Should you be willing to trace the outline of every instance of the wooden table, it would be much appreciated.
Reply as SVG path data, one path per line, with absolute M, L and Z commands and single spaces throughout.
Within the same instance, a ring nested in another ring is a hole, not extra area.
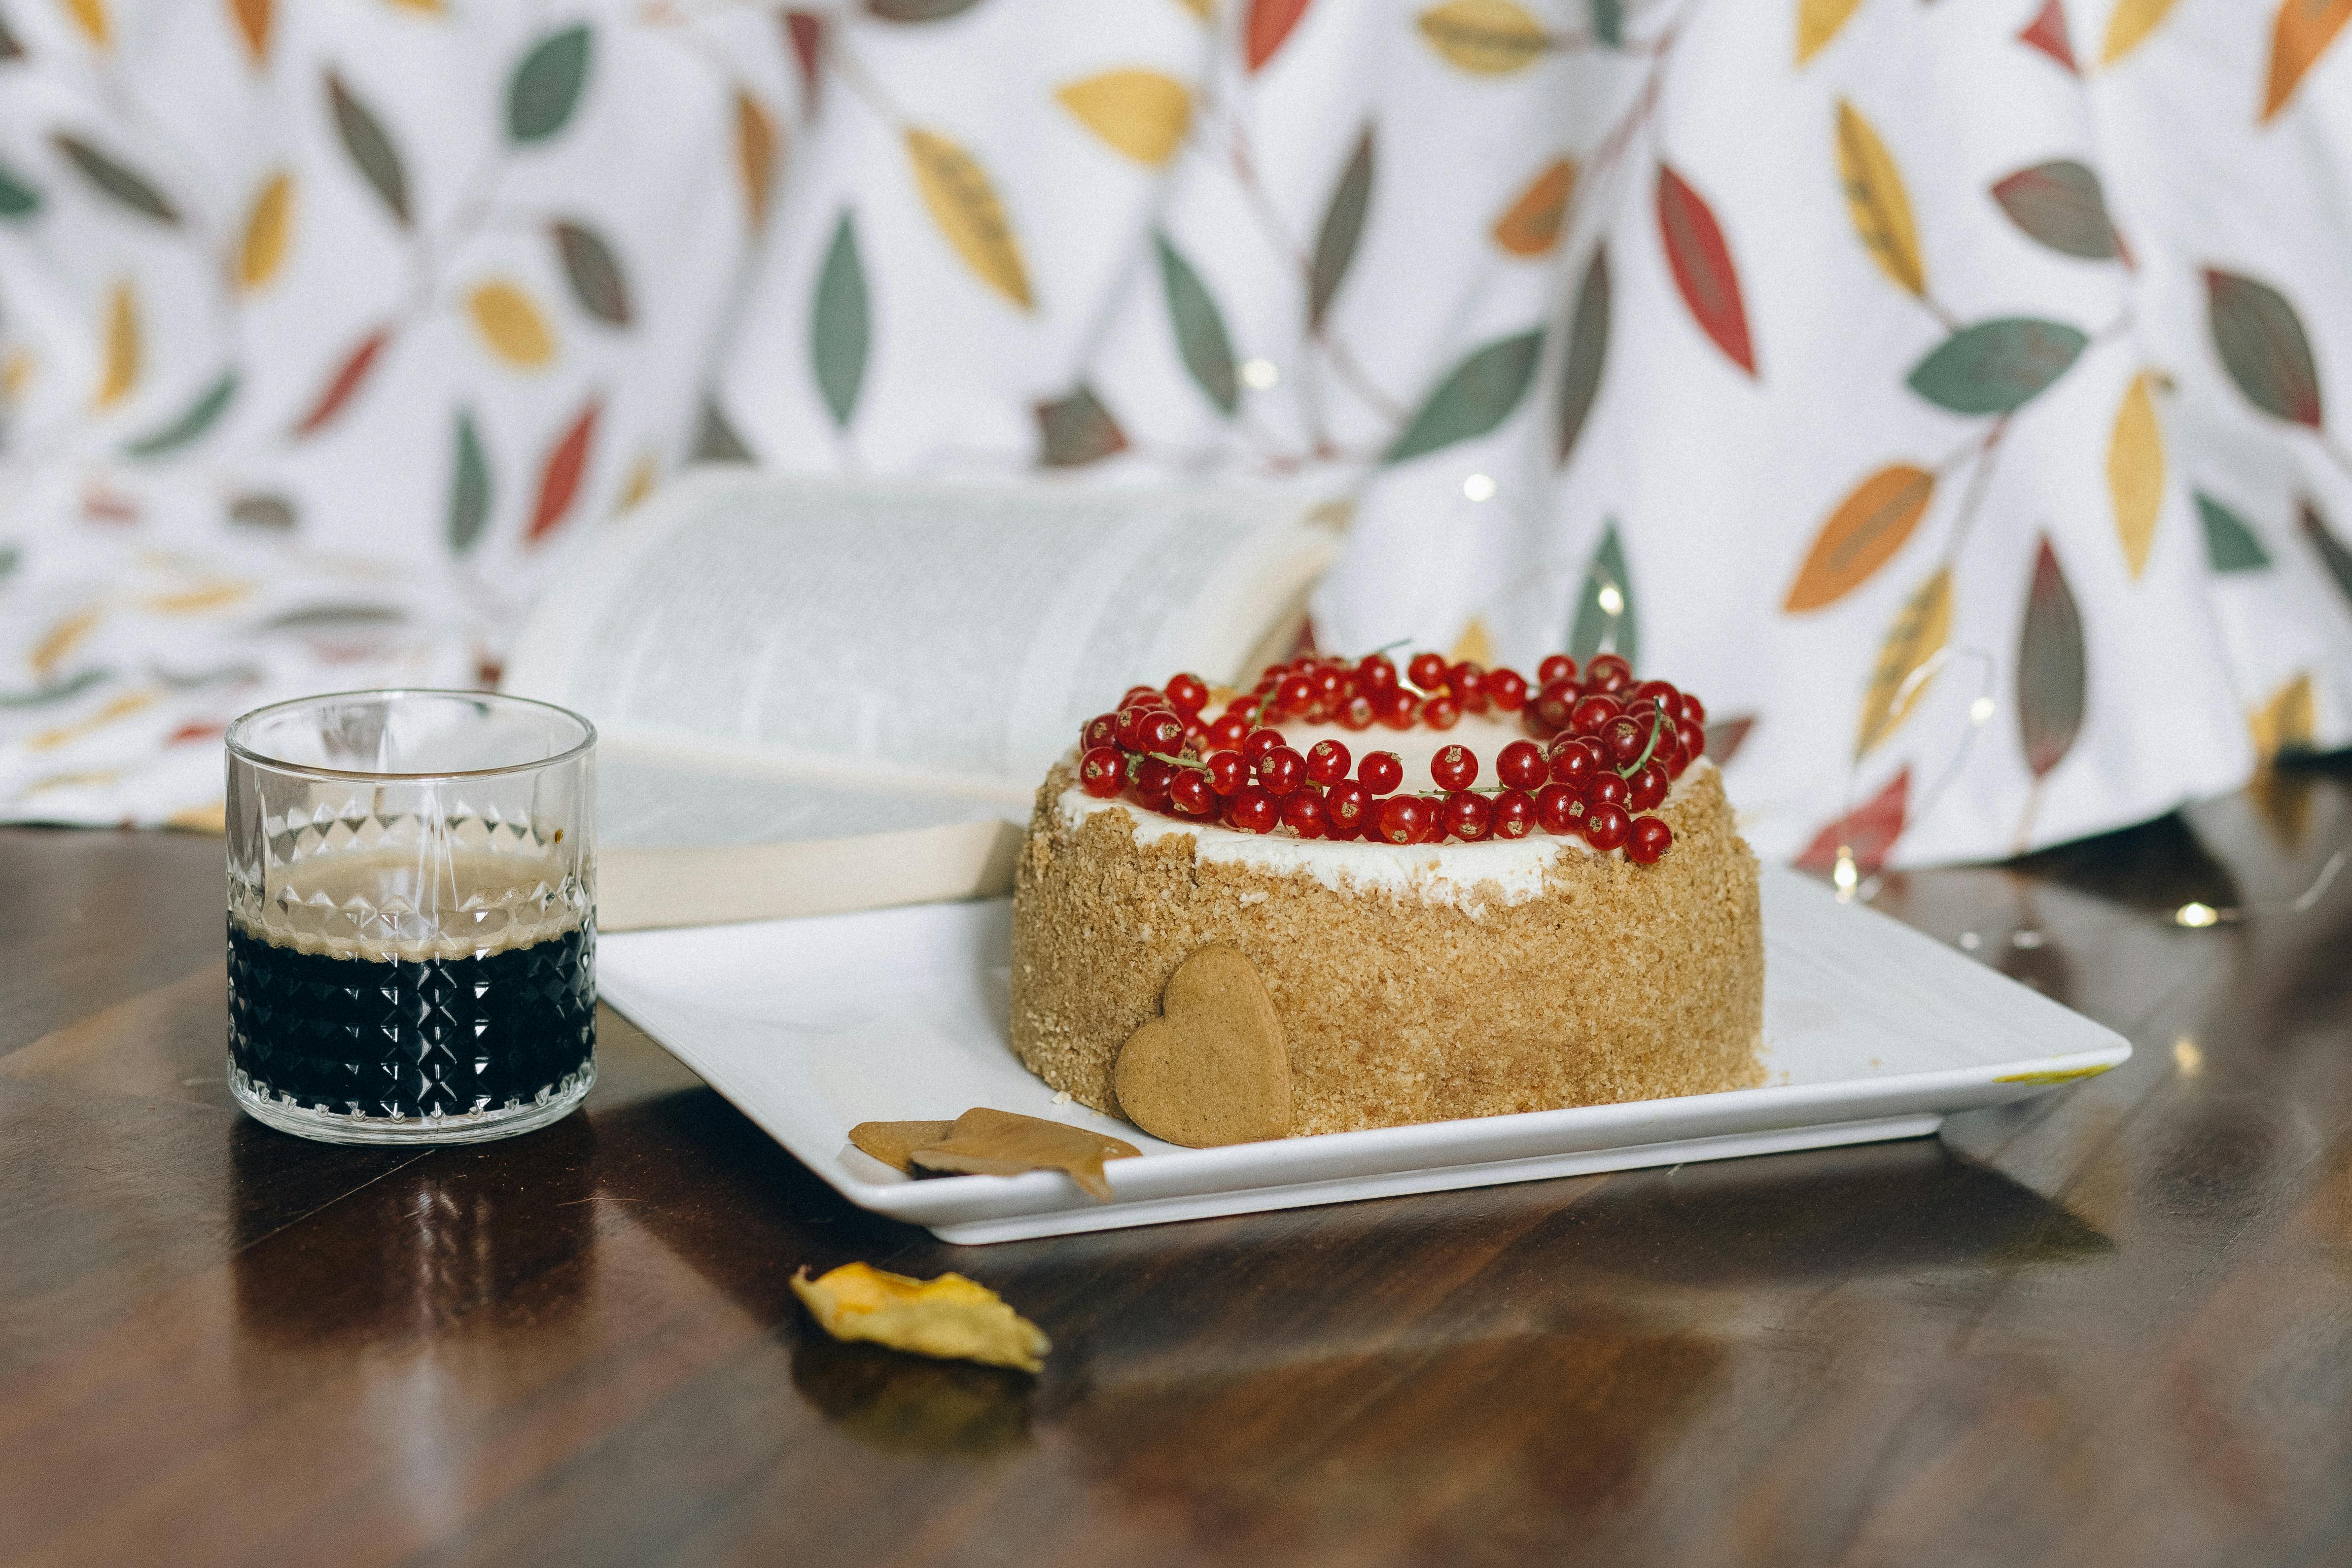
M 617 1015 L 604 1015 L 601 1081 L 584 1113 L 541 1134 L 471 1150 L 374 1152 L 303 1144 L 241 1117 L 224 1085 L 219 842 L 150 834 L 0 832 L 0 1559 L 11 1563 L 746 1563 L 812 1564 L 1509 1563 L 2330 1563 L 2352 1561 L 2352 873 L 2309 891 L 2352 837 L 2352 768 L 2274 776 L 2242 796 L 2024 865 L 1889 877 L 1877 904 L 2130 1035 L 2127 1067 L 2023 1106 L 1953 1118 L 1941 1138 L 962 1249 L 850 1208 Z M 833 1344 L 803 1319 L 787 1279 L 856 1258 L 917 1274 L 960 1269 L 999 1289 L 1056 1343 L 1042 1379 Z M 2194 900 L 2246 917 L 2187 930 L 2173 911 Z

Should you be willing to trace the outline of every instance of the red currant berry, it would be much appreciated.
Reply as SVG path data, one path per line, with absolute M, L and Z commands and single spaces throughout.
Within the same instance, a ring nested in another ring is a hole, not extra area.
M 1684 692 L 1679 694 L 1675 714 L 1679 719 L 1694 725 L 1704 726 L 1706 719 L 1706 708 L 1700 699 L 1693 694 Z
M 1688 759 L 1683 751 L 1676 732 L 1670 730 L 1663 735 L 1651 758 L 1651 763 L 1661 768 L 1670 782 L 1680 778 L 1686 768 Z
M 1464 790 L 1448 795 L 1444 806 L 1443 823 L 1444 832 L 1465 842 L 1480 841 L 1488 836 L 1492 826 L 1492 809 L 1486 798 L 1474 792 Z
M 1422 719 L 1431 729 L 1448 730 L 1460 721 L 1463 710 L 1461 703 L 1450 695 L 1441 695 L 1428 699 L 1422 710 Z
M 1586 840 L 1595 850 L 1605 852 L 1617 849 L 1625 842 L 1631 825 L 1631 819 L 1622 806 L 1614 804 L 1588 804 L 1582 831 Z
M 1545 685 L 1527 706 L 1538 728 L 1547 735 L 1561 733 L 1570 728 L 1576 709 L 1583 699 L 1580 688 L 1570 681 L 1554 681 Z
M 1096 747 L 1116 746 L 1118 742 L 1118 719 L 1117 714 L 1104 714 L 1090 719 L 1082 728 L 1081 747 L 1089 750 Z
M 1153 711 L 1128 706 L 1121 708 L 1115 717 L 1117 744 L 1131 752 L 1143 749 L 1138 731 L 1139 726 L 1152 715 Z
M 1311 706 L 1315 698 L 1314 683 L 1307 675 L 1294 674 L 1286 676 L 1276 687 L 1273 706 L 1276 712 L 1285 714 L 1300 714 Z
M 1407 665 L 1407 675 L 1413 685 L 1426 694 L 1444 689 L 1449 666 L 1442 655 L 1433 652 L 1424 652 L 1414 656 Z
M 1429 765 L 1432 779 L 1439 788 L 1450 792 L 1468 789 L 1475 781 L 1479 772 L 1478 758 L 1467 747 L 1455 743 L 1440 748 L 1433 757 Z
M 1304 840 L 1326 837 L 1328 829 L 1322 800 L 1311 790 L 1299 790 L 1284 800 L 1281 814 L 1283 822 Z
M 1158 712 L 1150 715 L 1137 726 L 1136 732 L 1142 745 L 1138 748 L 1149 752 L 1173 755 L 1180 751 L 1185 737 L 1184 723 L 1171 712 Z
M 1505 666 L 1488 673 L 1486 678 L 1486 693 L 1495 708 L 1504 712 L 1518 712 L 1525 705 L 1528 691 L 1528 682 L 1516 671 Z
M 1126 786 L 1125 760 L 1115 747 L 1098 746 L 1090 748 L 1083 755 L 1079 766 L 1079 781 L 1086 793 L 1096 798 L 1108 799 L 1117 797 Z
M 1332 837 L 1356 837 L 1363 829 L 1371 805 L 1371 795 L 1364 785 L 1353 780 L 1341 780 L 1331 785 L 1323 795 L 1324 814 Z
M 1286 740 L 1280 731 L 1270 727 L 1262 727 L 1253 731 L 1243 744 L 1242 750 L 1244 760 L 1254 767 L 1270 752 L 1286 745 Z
M 1564 835 L 1573 831 L 1580 823 L 1584 810 L 1581 797 L 1574 788 L 1561 783 L 1550 783 L 1545 785 L 1535 796 L 1538 823 L 1546 833 Z
M 1431 824 L 1432 810 L 1430 803 L 1417 796 L 1398 795 L 1381 801 L 1376 814 L 1377 834 L 1382 840 L 1392 844 L 1411 844 L 1420 841 Z
M 1341 727 L 1351 731 L 1362 731 L 1370 728 L 1377 721 L 1377 709 L 1371 698 L 1360 694 L 1349 697 L 1340 707 L 1335 716 Z
M 1635 771 L 1628 781 L 1629 795 L 1628 809 L 1635 813 L 1653 810 L 1664 801 L 1668 791 L 1669 782 L 1665 771 L 1654 761 Z
M 1238 791 L 1226 802 L 1225 820 L 1228 825 L 1240 831 L 1255 833 L 1271 832 L 1279 821 L 1279 807 L 1273 797 L 1258 787 L 1250 784 Z
M 1196 753 L 1205 748 L 1208 736 L 1208 726 L 1200 719 L 1197 715 L 1186 719 L 1184 725 L 1184 738 L 1187 748 Z
M 1524 739 L 1514 741 L 1504 747 L 1497 758 L 1496 778 L 1506 787 L 1523 790 L 1531 789 L 1541 783 L 1546 776 L 1547 767 L 1544 752 L 1535 742 Z
M 1676 738 L 1687 759 L 1694 761 L 1706 755 L 1706 742 L 1705 730 L 1698 722 L 1685 719 L 1676 726 Z
M 1471 711 L 1482 711 L 1486 690 L 1486 674 L 1482 666 L 1474 662 L 1464 661 L 1454 664 L 1448 673 L 1447 682 L 1453 695 Z M 1473 706 L 1473 698 L 1478 699 L 1481 706 Z
M 1205 778 L 1210 788 L 1217 796 L 1229 798 L 1248 782 L 1248 766 L 1240 753 L 1231 750 L 1221 750 L 1211 753 L 1206 759 Z
M 1375 653 L 1365 656 L 1355 668 L 1360 689 L 1369 696 L 1396 686 L 1398 677 L 1395 666 L 1384 654 Z
M 1357 777 L 1370 794 L 1375 796 L 1388 795 L 1399 788 L 1403 779 L 1402 761 L 1393 752 L 1379 751 L 1367 754 L 1358 765 Z
M 1171 678 L 1166 687 L 1167 699 L 1177 713 L 1189 718 L 1204 709 L 1209 698 L 1210 687 L 1198 676 L 1185 672 Z
M 1328 703 L 1335 706 L 1345 698 L 1348 675 L 1345 666 L 1331 663 L 1320 663 L 1310 675 L 1318 703 Z
M 1675 705 L 1679 695 L 1677 689 L 1669 683 L 1660 680 L 1650 680 L 1637 684 L 1629 695 L 1629 709 L 1634 702 L 1651 702 L 1666 713 L 1670 720 L 1676 716 Z
M 1630 664 L 1620 655 L 1612 653 L 1595 655 L 1586 666 L 1585 682 L 1588 685 L 1612 695 L 1628 688 L 1633 683 L 1633 674 Z
M 1601 733 L 1600 739 L 1612 764 L 1621 768 L 1628 767 L 1642 757 L 1648 745 L 1650 727 L 1629 716 L 1622 716 L 1612 720 Z
M 1204 744 L 1207 747 L 1217 749 L 1235 749 L 1242 746 L 1249 731 L 1248 720 L 1240 714 L 1230 713 L 1209 724 Z
M 1268 793 L 1278 798 L 1292 795 L 1307 780 L 1306 759 L 1294 748 L 1285 746 L 1271 749 L 1256 762 L 1255 770 L 1257 781 Z
M 1400 686 L 1390 688 L 1374 700 L 1380 722 L 1385 727 L 1401 731 L 1411 729 L 1420 719 L 1422 708 L 1422 697 Z
M 1641 816 L 1633 820 L 1624 848 L 1627 860 L 1641 864 L 1652 864 L 1661 858 L 1673 842 L 1672 829 L 1662 820 L 1654 816 Z
M 1134 782 L 1137 799 L 1152 810 L 1165 811 L 1171 800 L 1171 788 L 1179 770 L 1171 764 L 1148 757 L 1137 765 Z
M 1599 745 L 1588 737 L 1564 737 L 1553 743 L 1549 758 L 1549 776 L 1553 782 L 1565 785 L 1580 792 L 1607 767 L 1605 756 Z
M 1630 797 L 1630 787 L 1623 778 L 1611 770 L 1603 770 L 1584 788 L 1583 796 L 1589 809 L 1601 805 L 1624 806 Z
M 1147 685 L 1138 685 L 1129 687 L 1119 701 L 1118 707 L 1123 708 L 1137 706 L 1156 706 L 1165 700 L 1163 693 L 1158 688 Z
M 1548 685 L 1559 681 L 1576 682 L 1579 674 L 1576 660 L 1564 653 L 1554 653 L 1544 658 L 1538 664 L 1537 679 L 1539 685 Z
M 1179 771 L 1170 786 L 1171 806 L 1181 816 L 1203 820 L 1213 815 L 1221 803 L 1206 774 L 1197 769 L 1186 768 Z
M 1492 832 L 1497 838 L 1515 840 L 1526 837 L 1537 827 L 1538 819 L 1535 800 L 1524 791 L 1513 789 L 1505 791 L 1495 797 L 1492 806 Z
M 1352 758 L 1349 747 L 1343 743 L 1332 738 L 1326 738 L 1316 743 L 1306 755 L 1307 776 L 1315 784 L 1327 786 L 1347 779 L 1351 769 Z
M 1622 716 L 1622 709 L 1613 697 L 1596 693 L 1583 697 L 1575 703 L 1570 714 L 1569 727 L 1579 736 L 1600 735 L 1614 720 Z

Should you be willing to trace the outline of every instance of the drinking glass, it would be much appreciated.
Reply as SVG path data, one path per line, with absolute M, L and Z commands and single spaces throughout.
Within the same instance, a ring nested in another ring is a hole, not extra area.
M 240 717 L 226 733 L 228 1071 L 234 1096 L 258 1121 L 307 1137 L 341 1144 L 431 1144 L 488 1141 L 549 1125 L 576 1107 L 594 1082 L 594 728 L 585 718 L 548 704 L 475 692 L 391 689 L 315 696 L 260 708 Z

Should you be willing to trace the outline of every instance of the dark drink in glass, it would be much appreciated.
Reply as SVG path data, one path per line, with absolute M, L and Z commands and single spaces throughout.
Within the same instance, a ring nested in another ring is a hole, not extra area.
M 593 728 L 559 708 L 471 693 L 355 693 L 258 710 L 231 729 L 229 767 L 228 1063 L 232 1090 L 249 1113 L 290 1132 L 342 1142 L 465 1142 L 503 1136 L 560 1119 L 594 1082 Z

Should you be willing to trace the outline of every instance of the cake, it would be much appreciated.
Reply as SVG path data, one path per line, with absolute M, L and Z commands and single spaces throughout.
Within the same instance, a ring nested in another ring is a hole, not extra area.
M 1011 1042 L 1032 1071 L 1091 1108 L 1119 1115 L 1118 1061 L 1128 1040 L 1158 1017 L 1171 977 L 1194 954 L 1228 948 L 1248 960 L 1272 1005 L 1289 1075 L 1286 1132 L 1297 1135 L 1714 1092 L 1759 1084 L 1763 962 L 1756 870 L 1705 747 L 1702 706 L 1663 682 L 1635 683 L 1622 661 L 1603 653 L 1581 672 L 1562 654 L 1544 662 L 1538 682 L 1421 654 L 1402 674 L 1381 654 L 1352 664 L 1309 657 L 1274 668 L 1212 719 L 1212 693 L 1191 675 L 1129 693 L 1118 712 L 1096 718 L 1041 786 L 1018 866 L 1013 930 Z

